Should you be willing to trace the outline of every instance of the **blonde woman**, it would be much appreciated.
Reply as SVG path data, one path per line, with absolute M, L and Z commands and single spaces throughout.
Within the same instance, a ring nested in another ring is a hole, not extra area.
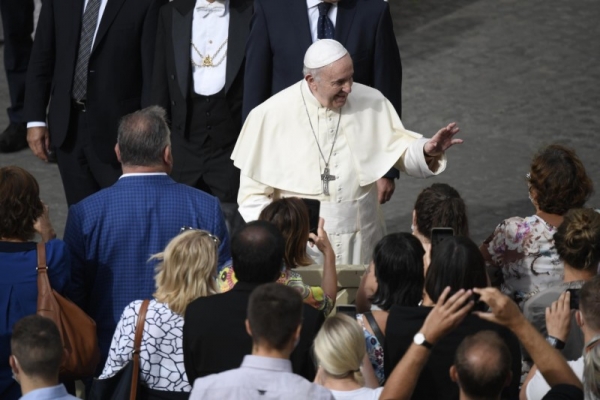
M 378 399 L 384 388 L 377 388 L 378 384 L 373 369 L 366 353 L 366 347 L 362 329 L 357 321 L 346 315 L 338 314 L 327 319 L 314 340 L 314 353 L 319 366 L 314 382 L 329 389 L 335 398 L 348 400 L 352 399 L 361 400 Z
M 151 259 L 163 260 L 156 268 L 156 291 L 147 311 L 140 351 L 140 376 L 143 386 L 142 399 L 152 399 L 154 390 L 162 392 L 161 398 L 186 398 L 191 389 L 184 369 L 182 342 L 183 317 L 189 303 L 199 297 L 211 295 L 217 292 L 216 274 L 219 240 L 210 233 L 200 230 L 187 230 L 171 240 L 163 252 L 155 255 Z M 128 305 L 124 310 L 113 337 L 107 361 L 100 379 L 109 378 L 122 369 L 132 358 L 135 329 L 142 300 L 136 300 Z M 163 392 L 181 392 L 167 394 Z

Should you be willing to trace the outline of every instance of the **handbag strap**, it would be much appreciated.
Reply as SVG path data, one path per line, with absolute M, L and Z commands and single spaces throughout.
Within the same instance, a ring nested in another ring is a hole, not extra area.
M 143 334 L 143 330 L 145 323 L 146 313 L 148 308 L 149 302 L 148 298 L 142 302 L 140 307 L 138 319 L 136 326 L 135 337 L 134 341 L 133 362 L 133 368 L 132 381 L 130 395 L 130 400 L 135 400 L 137 396 L 138 383 L 139 379 L 140 357 L 140 352 L 141 342 Z
M 47 271 L 48 269 L 46 259 L 46 250 L 44 241 L 37 243 L 37 275 L 38 297 L 37 307 L 38 311 L 49 311 L 43 309 L 42 303 L 42 299 L 46 298 L 46 299 L 50 298 L 47 295 L 52 292 L 52 289 L 48 277 Z M 62 337 L 62 331 L 61 333 L 61 339 Z
M 385 336 L 384 336 L 371 311 L 368 311 L 363 314 L 367 319 L 372 330 L 374 334 L 382 347 L 384 344 Z

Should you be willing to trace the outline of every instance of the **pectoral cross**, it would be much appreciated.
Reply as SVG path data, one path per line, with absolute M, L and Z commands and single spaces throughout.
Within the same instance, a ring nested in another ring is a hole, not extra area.
M 323 193 L 328 196 L 330 195 L 329 190 L 329 182 L 335 180 L 337 176 L 331 175 L 329 173 L 329 169 L 327 166 L 324 170 L 323 174 L 321 174 L 321 178 L 323 187 Z

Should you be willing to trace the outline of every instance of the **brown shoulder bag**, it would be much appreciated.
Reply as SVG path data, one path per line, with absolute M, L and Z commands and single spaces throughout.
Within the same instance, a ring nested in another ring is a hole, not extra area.
M 47 269 L 45 243 L 41 242 L 37 246 L 38 267 L 37 268 L 38 276 L 37 280 L 38 288 L 37 314 L 48 318 L 54 321 L 58 328 L 61 336 L 65 355 L 60 370 L 60 377 L 66 379 L 79 379 L 93 376 L 100 358 L 95 321 L 75 304 L 52 289 L 49 281 Z

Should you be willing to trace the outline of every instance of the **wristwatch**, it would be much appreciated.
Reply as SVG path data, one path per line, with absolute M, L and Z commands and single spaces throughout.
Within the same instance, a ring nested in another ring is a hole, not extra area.
M 420 345 L 425 347 L 428 349 L 432 349 L 433 345 L 429 342 L 426 339 L 423 333 L 419 332 L 413 337 L 413 342 L 418 345 Z
M 549 336 L 546 337 L 546 341 L 554 348 L 559 350 L 564 349 L 565 345 L 565 342 L 555 337 L 549 335 Z

